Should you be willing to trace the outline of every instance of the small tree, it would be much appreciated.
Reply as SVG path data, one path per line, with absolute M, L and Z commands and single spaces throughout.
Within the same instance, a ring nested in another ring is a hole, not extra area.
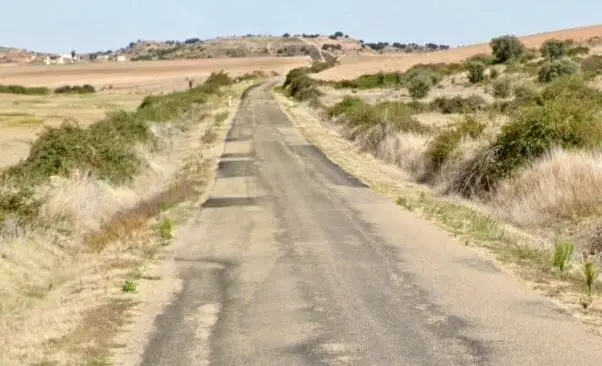
M 569 40 L 565 41 L 556 39 L 549 39 L 544 42 L 540 48 L 540 53 L 541 51 L 542 56 L 548 59 L 559 59 L 567 55 L 570 48 L 573 42 Z
M 427 74 L 423 73 L 415 76 L 410 81 L 408 88 L 411 97 L 415 99 L 421 99 L 426 97 L 430 91 L 432 84 L 432 79 Z
M 581 72 L 581 66 L 577 63 L 568 58 L 563 58 L 557 60 L 549 61 L 542 65 L 538 73 L 538 80 L 545 83 L 550 82 L 560 77 L 575 74 Z
M 284 38 L 289 38 L 290 36 L 290 34 L 289 33 L 285 33 L 281 36 Z
M 344 33 L 340 31 L 338 31 L 334 33 L 334 36 L 338 38 L 339 37 L 343 37 L 344 35 Z
M 76 55 L 76 53 L 74 49 L 73 51 L 72 49 L 71 54 L 72 59 L 75 59 Z
M 490 42 L 490 46 L 492 49 L 492 53 L 497 63 L 505 63 L 511 60 L 520 58 L 520 57 L 525 51 L 525 47 L 520 40 L 516 36 L 510 35 L 507 35 L 499 37 L 493 38 Z
M 468 74 L 468 78 L 470 82 L 474 84 L 483 81 L 485 77 L 484 73 L 486 69 L 486 65 L 482 62 L 478 61 L 472 61 L 467 64 Z

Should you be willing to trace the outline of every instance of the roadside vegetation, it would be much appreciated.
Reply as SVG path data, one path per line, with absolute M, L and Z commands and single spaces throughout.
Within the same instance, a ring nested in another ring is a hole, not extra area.
M 493 250 L 507 261 L 533 267 L 542 276 L 570 283 L 568 290 L 578 287 L 585 294 L 580 304 L 587 309 L 599 291 L 596 281 L 602 258 L 602 142 L 602 56 L 591 55 L 588 47 L 570 41 L 550 39 L 537 50 L 525 47 L 516 36 L 507 35 L 490 40 L 491 54 L 476 55 L 458 64 L 416 65 L 404 72 L 384 72 L 361 76 L 355 79 L 326 82 L 313 79 L 306 73 L 298 79 L 292 74 L 286 89 L 297 101 L 312 100 L 312 106 L 363 150 L 403 169 L 416 182 L 428 186 L 435 192 L 480 207 L 493 220 L 516 227 L 544 239 L 544 247 L 523 247 L 507 246 Z M 310 93 L 293 94 L 294 79 Z M 422 203 L 403 200 L 399 203 L 412 209 Z M 433 211 L 431 217 L 448 220 L 439 212 Z
M 82 85 L 65 85 L 52 90 L 46 87 L 27 87 L 19 85 L 0 85 L 0 93 L 10 94 L 27 95 L 47 95 L 53 92 L 56 94 L 87 94 L 96 92 L 95 88 L 92 85 L 86 84 Z
M 214 131 L 227 117 L 226 93 L 239 96 L 246 82 L 240 85 L 226 73 L 212 73 L 204 83 L 186 91 L 146 97 L 136 110 L 114 112 L 86 128 L 68 121 L 57 127 L 46 127 L 32 145 L 29 156 L 18 164 L 0 170 L 0 287 L 3 299 L 0 309 L 0 353 L 0 364 L 10 364 L 17 360 L 24 364 L 107 364 L 110 358 L 112 339 L 135 303 L 129 296 L 138 292 L 143 279 L 152 279 L 144 274 L 146 262 L 155 256 L 163 245 L 168 245 L 173 238 L 175 221 L 170 211 L 183 202 L 198 199 L 207 180 L 208 161 L 200 152 L 215 141 L 217 136 Z

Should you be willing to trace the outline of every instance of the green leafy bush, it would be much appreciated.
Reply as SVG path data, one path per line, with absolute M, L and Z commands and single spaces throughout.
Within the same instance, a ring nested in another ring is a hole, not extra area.
M 511 96 L 512 90 L 512 84 L 510 79 L 508 78 L 503 78 L 496 80 L 493 84 L 493 96 L 497 98 L 507 98 Z
M 567 56 L 572 57 L 580 56 L 584 55 L 588 55 L 590 51 L 590 48 L 586 46 L 582 46 L 578 45 L 578 46 L 571 47 L 567 52 Z
M 468 64 L 475 61 L 480 62 L 488 66 L 493 64 L 495 60 L 492 56 L 484 53 L 480 53 L 472 56 L 467 59 L 466 60 L 466 64 Z
M 538 80 L 545 83 L 550 82 L 556 79 L 564 76 L 576 74 L 581 71 L 581 66 L 577 63 L 567 58 L 558 59 L 547 62 L 541 66 L 538 75 Z
M 50 89 L 43 87 L 26 87 L 19 85 L 0 85 L 0 93 L 12 94 L 31 95 L 46 95 L 50 93 Z
M 483 63 L 479 61 L 472 61 L 467 64 L 468 74 L 468 78 L 471 83 L 475 84 L 480 82 L 484 80 L 485 79 L 485 75 L 486 65 Z
M 95 93 L 96 91 L 94 87 L 92 85 L 88 84 L 83 84 L 85 85 L 73 85 L 75 86 L 66 85 L 57 88 L 53 91 L 57 94 L 86 94 Z
M 411 97 L 415 99 L 422 99 L 427 97 L 433 85 L 433 81 L 431 76 L 426 73 L 421 73 L 423 74 L 418 74 L 411 79 L 408 86 L 408 90 Z
M 552 60 L 561 58 L 567 56 L 570 47 L 574 41 L 570 40 L 548 39 L 541 45 L 540 50 L 541 53 L 544 58 Z
M 471 116 L 466 116 L 463 120 L 440 133 L 430 144 L 425 154 L 429 165 L 429 175 L 439 170 L 456 149 L 463 137 L 469 137 L 474 139 L 480 136 L 484 130 L 486 126 Z
M 329 117 L 339 117 L 339 121 L 344 123 L 353 128 L 360 127 L 369 128 L 381 124 L 385 124 L 393 131 L 400 131 L 422 133 L 430 131 L 426 126 L 422 124 L 411 115 L 414 111 L 412 106 L 407 104 L 396 102 L 383 102 L 373 106 L 358 98 L 346 96 L 342 101 L 327 109 Z
M 467 97 L 455 96 L 451 98 L 443 97 L 436 97 L 430 104 L 430 108 L 438 111 L 444 114 L 461 113 L 468 113 L 475 112 L 483 108 L 487 103 L 482 97 L 475 95 Z
M 513 92 L 516 99 L 521 100 L 533 100 L 538 94 L 534 84 L 528 82 L 524 82 L 519 84 L 514 85 Z
M 500 63 L 506 63 L 512 60 L 518 60 L 525 53 L 526 49 L 518 37 L 511 35 L 505 35 L 499 37 L 493 38 L 490 42 L 490 44 L 495 62 Z

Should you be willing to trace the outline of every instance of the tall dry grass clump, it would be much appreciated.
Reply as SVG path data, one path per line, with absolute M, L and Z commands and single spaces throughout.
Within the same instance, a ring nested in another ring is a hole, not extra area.
M 542 158 L 522 170 L 512 178 L 502 182 L 490 201 L 498 214 L 497 215 L 519 226 L 526 227 L 543 227 L 552 225 L 561 221 L 573 221 L 602 214 L 602 151 L 573 150 L 569 151 L 559 148 L 555 148 Z

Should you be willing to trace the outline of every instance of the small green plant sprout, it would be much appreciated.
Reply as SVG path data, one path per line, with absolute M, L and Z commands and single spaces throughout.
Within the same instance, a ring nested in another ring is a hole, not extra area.
M 574 246 L 572 243 L 561 241 L 557 241 L 555 244 L 553 259 L 553 266 L 558 269 L 561 275 L 564 275 L 566 270 L 569 267 L 572 256 L 574 250 Z
M 173 238 L 173 223 L 169 218 L 165 218 L 161 223 L 159 226 L 159 234 L 161 238 L 162 239 L 166 241 L 167 241 Z
M 583 264 L 583 271 L 586 295 L 591 298 L 593 289 L 598 276 L 599 276 L 599 271 L 595 263 L 592 259 L 588 257 L 584 257 Z
M 135 282 L 132 280 L 126 280 L 123 285 L 122 287 L 122 291 L 126 293 L 134 293 L 137 291 L 137 287 Z

